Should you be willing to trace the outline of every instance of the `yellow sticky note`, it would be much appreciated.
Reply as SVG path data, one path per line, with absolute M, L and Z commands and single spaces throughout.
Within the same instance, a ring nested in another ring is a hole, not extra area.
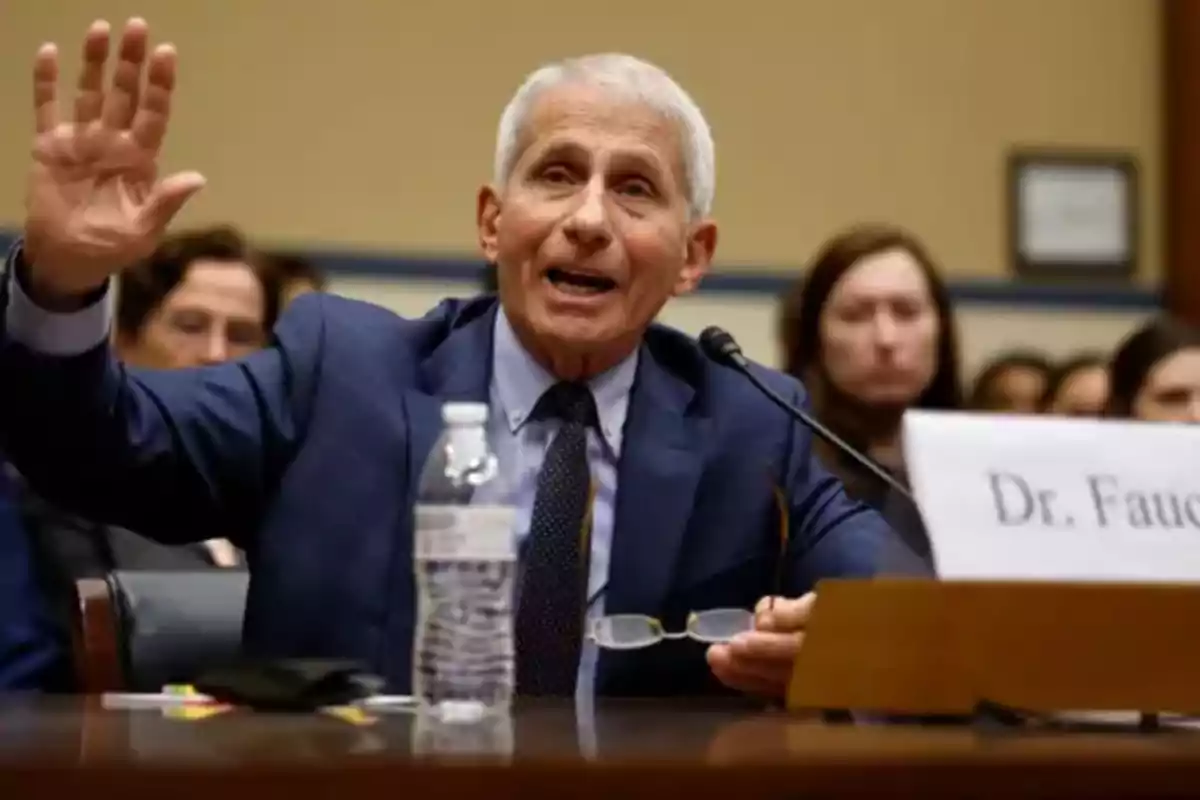
M 216 704 L 194 705 L 192 704 L 163 708 L 163 716 L 168 719 L 184 721 L 194 721 L 206 719 L 231 710 L 233 706 Z
M 375 724 L 379 719 L 368 714 L 361 708 L 354 706 L 336 706 L 323 708 L 322 712 L 328 715 L 353 725 L 364 726 Z

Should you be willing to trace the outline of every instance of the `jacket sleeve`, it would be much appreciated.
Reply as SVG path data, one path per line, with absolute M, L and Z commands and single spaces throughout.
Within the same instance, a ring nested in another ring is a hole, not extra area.
M 48 599 L 40 583 L 28 535 L 18 512 L 12 485 L 5 471 L 0 468 L 0 692 L 50 689 L 55 681 L 60 679 L 66 657 L 51 616 Z
M 870 507 L 849 497 L 840 481 L 821 464 L 812 446 L 812 434 L 797 421 L 791 425 L 787 472 L 790 497 L 790 539 L 788 546 L 790 565 L 788 594 L 799 594 L 810 590 L 822 578 L 868 578 L 878 574 L 899 540 L 882 516 Z M 795 405 L 807 405 L 803 392 L 797 385 L 788 399 Z
M 321 356 L 323 330 L 320 295 L 304 296 L 292 304 L 280 320 L 269 347 L 242 360 L 209 367 L 167 371 L 142 371 L 125 368 L 113 357 L 106 329 L 96 342 L 97 320 L 111 319 L 95 309 L 111 303 L 106 290 L 87 309 L 71 316 L 39 311 L 20 291 L 21 258 L 18 244 L 9 260 L 9 277 L 0 288 L 0 441 L 11 461 L 36 491 L 57 505 L 99 521 L 125 526 L 168 545 L 195 542 L 223 534 L 243 545 L 257 527 L 271 494 L 303 435 Z

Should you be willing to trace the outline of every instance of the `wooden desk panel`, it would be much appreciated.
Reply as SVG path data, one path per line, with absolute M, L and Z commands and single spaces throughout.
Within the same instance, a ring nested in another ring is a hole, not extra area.
M 954 726 L 836 725 L 774 713 L 703 704 L 601 703 L 591 726 L 578 730 L 572 706 L 519 706 L 510 729 L 432 734 L 412 714 L 395 713 L 361 726 L 324 716 L 258 715 L 234 711 L 200 720 L 171 719 L 158 710 L 104 711 L 92 702 L 42 699 L 0 701 L 0 797 L 80 796 L 101 790 L 123 798 L 234 800 L 243 797 L 431 796 L 521 797 L 544 789 L 557 797 L 652 798 L 659 800 L 720 793 L 731 800 L 752 797 L 944 795 L 987 797 L 1158 797 L 1200 795 L 1200 732 L 1180 731 L 1153 734 L 990 731 Z

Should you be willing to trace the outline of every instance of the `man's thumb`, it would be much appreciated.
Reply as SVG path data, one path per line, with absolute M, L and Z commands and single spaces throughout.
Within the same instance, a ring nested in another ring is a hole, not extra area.
M 154 186 L 143 212 L 147 227 L 159 232 L 163 231 L 191 197 L 203 188 L 206 182 L 205 178 L 198 172 L 179 172 L 164 178 Z

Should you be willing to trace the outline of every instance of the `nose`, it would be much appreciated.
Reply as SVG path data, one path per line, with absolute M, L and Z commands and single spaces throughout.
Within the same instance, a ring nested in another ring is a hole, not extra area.
M 896 343 L 898 335 L 898 329 L 895 318 L 889 313 L 882 311 L 876 314 L 874 328 L 874 334 L 877 345 L 882 348 L 886 349 L 890 349 L 894 347 Z
M 603 249 L 611 240 L 612 236 L 608 214 L 605 202 L 605 188 L 602 181 L 599 177 L 589 183 L 581 192 L 565 223 L 564 230 L 567 237 L 575 245 L 592 250 Z
M 214 331 L 207 337 L 201 356 L 202 364 L 218 364 L 229 360 L 229 346 L 227 337 L 221 331 Z

